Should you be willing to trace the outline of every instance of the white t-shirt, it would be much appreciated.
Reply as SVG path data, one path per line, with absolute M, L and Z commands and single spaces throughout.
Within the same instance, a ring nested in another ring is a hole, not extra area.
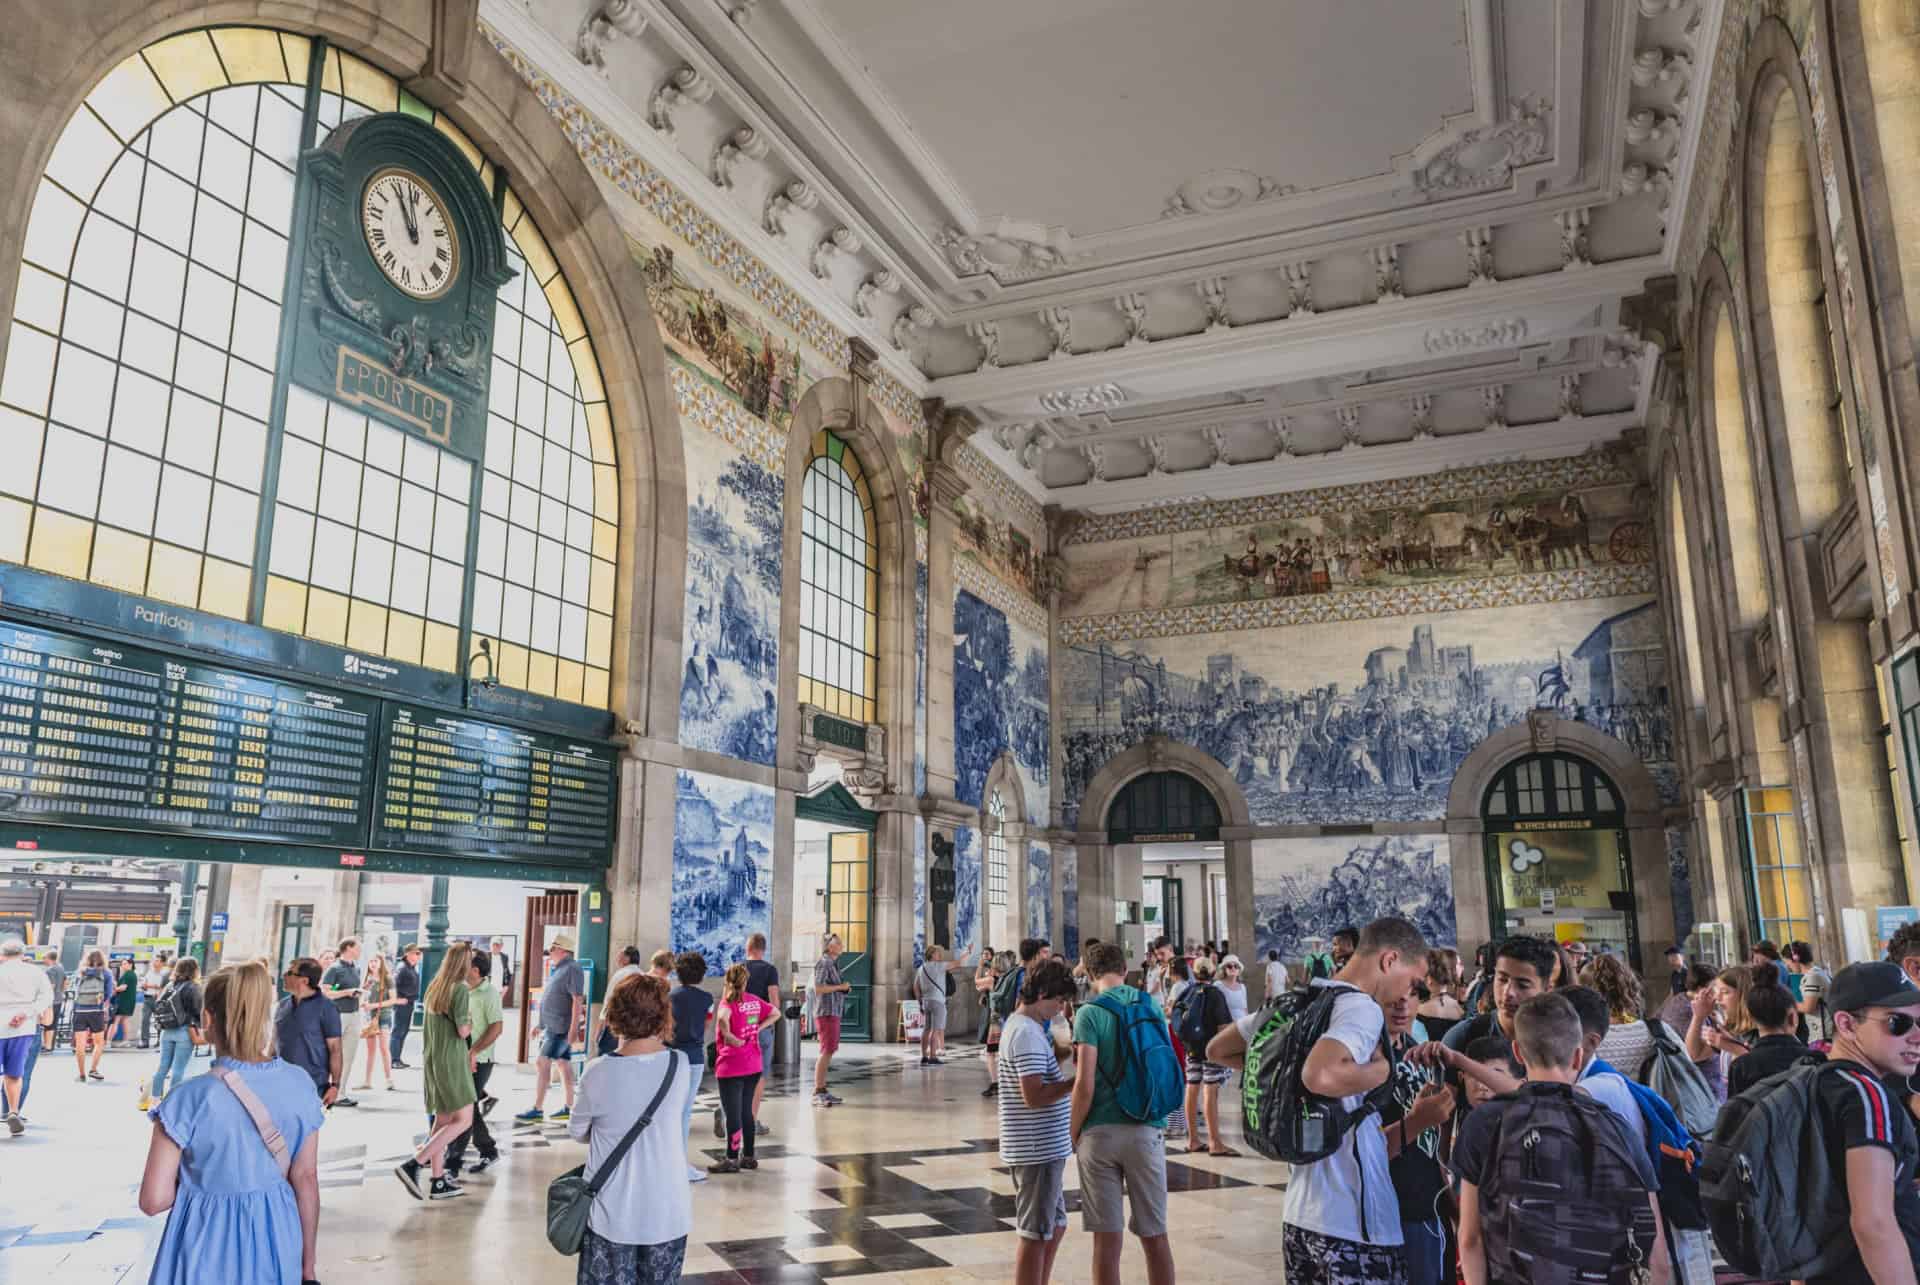
M 1647 1125 L 1628 1083 L 1620 1073 L 1595 1073 L 1590 1069 L 1583 1074 L 1576 1087 L 1608 1108 L 1626 1125 L 1629 1138 L 1644 1151 L 1647 1139 Z
M 1378 1246 L 1400 1246 L 1404 1241 L 1397 1200 L 1390 1176 L 1385 1136 L 1376 1113 L 1358 1123 L 1333 1154 L 1317 1162 L 1291 1170 L 1283 1222 L 1325 1236 Z M 1385 1013 L 1369 994 L 1341 985 L 1325 1038 L 1342 1043 L 1357 1064 L 1365 1065 L 1380 1056 Z M 1255 1013 L 1235 1023 L 1243 1036 L 1250 1039 Z M 1365 1095 L 1344 1097 L 1343 1106 L 1350 1111 L 1359 1109 Z M 1337 984 L 1324 979 L 1314 979 L 1314 988 Z
M 1248 1003 L 1247 990 L 1244 984 L 1231 985 L 1223 982 L 1217 984 L 1227 1003 L 1230 1015 L 1236 1022 L 1241 1018 L 1248 1015 Z
M 1265 967 L 1265 998 L 1271 1000 L 1287 988 L 1287 974 L 1285 965 L 1279 961 L 1269 961 Z
M 589 1141 L 587 1175 L 593 1176 L 653 1099 L 663 1075 L 672 1072 L 674 1081 L 654 1113 L 653 1123 L 642 1133 L 594 1201 L 588 1225 L 603 1238 L 622 1244 L 651 1246 L 690 1234 L 690 1194 L 683 1125 L 686 1097 L 692 1091 L 684 1057 L 668 1052 L 628 1057 L 606 1056 L 589 1062 L 577 1088 L 568 1130 L 572 1139 Z
M 39 965 L 28 961 L 23 954 L 0 966 L 0 1039 L 37 1035 L 40 1012 L 52 1006 L 52 989 L 45 973 Z M 17 1016 L 23 1018 L 16 1027 L 11 1021 Z

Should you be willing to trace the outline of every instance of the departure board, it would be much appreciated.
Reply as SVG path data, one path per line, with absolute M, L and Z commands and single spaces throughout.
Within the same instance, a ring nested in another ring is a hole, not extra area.
M 603 866 L 610 862 L 616 765 L 613 749 L 388 701 L 374 823 L 375 849 L 419 849 L 465 855 L 493 855 Z
M 371 762 L 380 702 L 374 698 L 316 690 L 171 658 L 134 647 L 0 624 L 0 816 L 10 820 L 358 847 L 367 835 L 367 765 Z

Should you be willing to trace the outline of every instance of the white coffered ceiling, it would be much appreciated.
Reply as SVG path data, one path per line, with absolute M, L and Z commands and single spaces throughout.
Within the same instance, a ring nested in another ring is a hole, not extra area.
M 976 443 L 1039 499 L 1078 508 L 1310 486 L 1530 454 L 1568 453 L 1616 435 L 1644 410 L 1643 353 L 1618 337 L 1620 302 L 1671 264 L 1668 214 L 1682 207 L 1719 0 L 726 0 L 483 0 L 481 14 L 846 329 L 866 335 L 908 381 L 982 419 Z

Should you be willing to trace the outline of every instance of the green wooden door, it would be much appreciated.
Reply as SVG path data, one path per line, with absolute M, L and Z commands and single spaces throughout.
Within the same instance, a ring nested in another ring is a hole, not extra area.
M 866 831 L 840 831 L 829 836 L 827 895 L 827 931 L 838 935 L 844 948 L 838 962 L 843 981 L 849 985 L 842 1023 L 843 1038 L 866 1040 L 871 1037 L 871 1002 L 873 978 L 871 927 L 873 867 L 873 834 Z

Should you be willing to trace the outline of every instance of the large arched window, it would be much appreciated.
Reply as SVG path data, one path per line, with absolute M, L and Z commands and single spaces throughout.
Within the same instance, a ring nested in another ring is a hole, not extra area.
M 877 547 L 872 495 L 856 456 L 840 437 L 826 430 L 815 433 L 803 483 L 799 687 L 800 700 L 861 724 L 875 720 L 878 660 Z
M 996 787 L 989 793 L 987 812 L 997 823 L 987 838 L 987 881 L 989 906 L 1004 908 L 1008 903 L 1009 869 L 1009 851 L 1005 830 L 1007 810 L 1002 792 Z
M 1758 483 L 1748 429 L 1744 387 L 1730 305 L 1724 298 L 1719 303 L 1713 334 L 1711 428 L 1722 484 L 1721 492 L 1729 546 L 1723 553 L 1724 563 L 1731 571 L 1738 624 L 1749 629 L 1759 623 L 1772 606 L 1758 499 Z
M 97 85 L 55 146 L 31 213 L 0 395 L 0 431 L 11 465 L 0 471 L 0 559 L 446 671 L 461 667 L 463 626 L 492 643 L 501 682 L 602 707 L 608 699 L 619 500 L 611 426 L 592 344 L 545 240 L 466 135 L 369 63 L 330 48 L 316 66 L 309 38 L 255 28 L 220 28 L 173 35 L 126 59 Z M 418 116 L 452 140 L 500 194 L 515 278 L 500 294 L 484 468 L 295 387 L 276 405 L 275 373 L 303 111 L 312 94 L 318 142 L 346 119 L 394 110 Z

